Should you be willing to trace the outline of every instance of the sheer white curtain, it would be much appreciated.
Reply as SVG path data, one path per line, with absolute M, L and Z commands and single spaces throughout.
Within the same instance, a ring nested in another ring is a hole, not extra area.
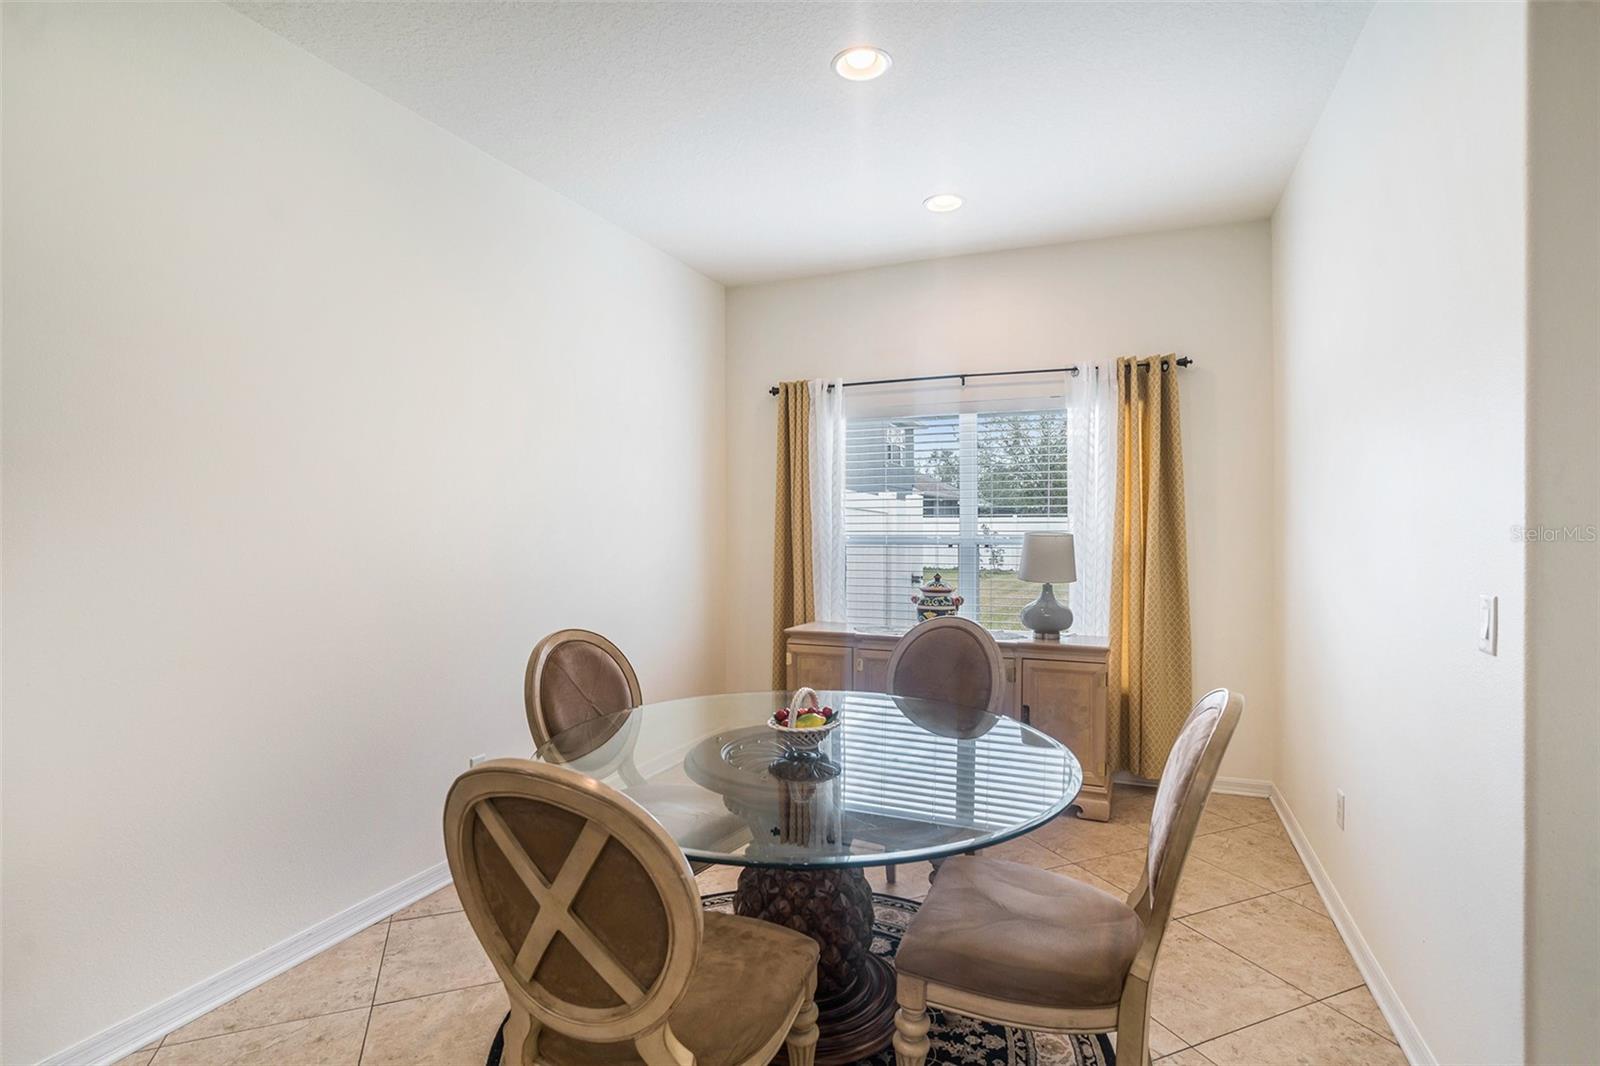
M 820 621 L 845 622 L 847 613 L 846 582 L 847 567 L 844 511 L 846 440 L 843 380 L 812 379 L 807 381 L 811 412 L 808 434 L 808 458 L 812 523 L 812 565 L 815 618 Z
M 1074 614 L 1073 634 L 1098 637 L 1108 635 L 1115 491 L 1117 403 L 1115 369 L 1113 360 L 1080 360 L 1077 374 L 1069 374 L 1065 398 L 1068 415 L 1068 503 L 1076 557 L 1077 581 L 1071 585 L 1069 605 Z

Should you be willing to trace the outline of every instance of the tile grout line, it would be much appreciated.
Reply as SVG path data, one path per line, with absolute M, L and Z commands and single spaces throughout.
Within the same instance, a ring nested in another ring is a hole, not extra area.
M 1208 1037 L 1201 1041 L 1189 1044 L 1184 1050 L 1194 1049 L 1199 1050 L 1202 1044 L 1211 1042 L 1263 1023 L 1267 1022 L 1312 1005 L 1308 1003 L 1276 1012 L 1268 1016 L 1213 1036 Z M 1163 1023 L 1163 1027 L 1177 1035 L 1175 1031 Z M 1217 1066 L 1225 1066 L 1225 1064 L 1217 1064 Z
M 378 1006 L 386 1006 L 401 1003 L 411 1002 L 422 999 L 486 987 L 502 985 L 498 978 L 492 981 L 446 989 L 442 989 L 373 1004 L 373 1010 Z
M 1186 928 L 1245 962 L 1247 964 L 1257 968 L 1268 974 L 1303 995 L 1310 995 L 1309 993 L 1281 977 L 1265 967 L 1247 958 L 1226 944 L 1222 943 L 1207 935 L 1201 930 L 1195 928 L 1189 925 L 1184 919 L 1193 915 L 1206 913 L 1210 910 L 1222 909 L 1221 908 L 1209 908 L 1208 911 L 1200 911 L 1194 912 L 1190 915 L 1186 915 L 1181 918 L 1173 917 L 1170 921 L 1177 922 Z M 1200 1049 L 1200 1044 L 1207 1043 L 1217 1040 L 1232 1034 L 1275 1019 L 1320 1002 L 1322 1001 L 1312 996 L 1312 1002 L 1298 1005 L 1246 1024 L 1213 1036 L 1209 1037 L 1204 1040 L 1191 1043 L 1182 1050 L 1194 1050 L 1203 1055 L 1206 1053 Z M 1208 863 L 1208 865 L 1212 865 L 1233 876 L 1239 877 L 1243 880 L 1250 880 L 1214 863 Z M 1250 897 L 1252 899 L 1257 899 L 1261 898 L 1265 895 L 1276 895 L 1278 890 L 1269 889 L 1261 895 Z M 1179 1035 L 1169 1025 L 1162 1023 L 1163 1027 L 1176 1036 Z M 1248 823 L 1248 825 L 1256 825 L 1263 824 L 1269 819 L 1264 819 L 1259 822 Z M 1151 1016 L 1154 1021 L 1160 1022 L 1160 1019 L 1155 1017 L 1153 1011 Z M 1239 825 L 1234 828 L 1246 828 L 1246 825 Z M 1223 904 L 1222 907 L 1231 906 L 1235 904 Z M 1347 989 L 1333 995 L 1339 995 L 1348 990 Z M 1179 1036 L 1179 1040 L 1187 1039 Z M 1178 1054 L 1182 1052 L 1175 1052 L 1172 1054 Z M 1246 902 L 1243 900 L 1235 902 Z M 1202 858 L 1200 861 L 1205 862 Z
M 1329 1008 L 1348 1020 L 1398 1046 L 1398 1041 L 1390 1034 L 1379 1032 L 1360 1020 L 1349 1015 L 1328 1003 L 1332 999 L 1346 994 L 1359 988 L 1367 988 L 1365 981 L 1359 985 L 1331 995 L 1317 1002 L 1328 1005 Z M 1370 988 L 1368 992 L 1370 997 Z
M 1248 965 L 1261 970 L 1300 994 L 1311 998 L 1312 1003 L 1300 1004 L 1282 1011 L 1277 1012 L 1264 1018 L 1254 1021 L 1208 1038 L 1204 1041 L 1196 1042 L 1189 1046 L 1198 1048 L 1200 1043 L 1216 1039 L 1275 1018 L 1310 1005 L 1318 1000 L 1313 996 L 1292 983 L 1280 977 L 1260 964 L 1253 961 L 1244 956 L 1229 946 L 1218 941 L 1203 932 L 1188 925 L 1180 919 L 1170 919 L 1181 923 L 1187 929 L 1238 958 Z M 1176 1034 L 1169 1024 L 1163 1023 L 1163 1027 Z M 1152 1016 L 1156 1021 L 1160 1021 L 1152 1012 Z M 1156 963 L 1159 965 L 1159 955 Z M 1152 989 L 1154 984 L 1152 979 Z
M 381 975 L 393 927 L 393 915 L 385 925 L 385 938 L 374 980 L 372 994 L 369 999 L 368 1014 L 361 1045 L 356 1062 L 358 1066 L 364 1056 L 365 1048 L 370 1032 L 372 1017 L 376 1004 L 376 993 L 381 980 Z
M 1213 1042 L 1227 1036 L 1268 1022 L 1314 1005 L 1323 1005 L 1336 1014 L 1348 1021 L 1390 1043 L 1398 1046 L 1398 1042 L 1393 1038 L 1392 1034 L 1381 1033 L 1357 1019 L 1350 1016 L 1329 1003 L 1331 999 L 1336 998 L 1356 989 L 1366 987 L 1365 982 L 1334 992 L 1322 997 L 1316 997 L 1292 982 L 1275 973 L 1265 966 L 1247 958 L 1226 944 L 1208 935 L 1201 930 L 1187 924 L 1186 918 L 1235 905 L 1231 903 L 1201 911 L 1193 912 L 1180 918 L 1176 917 L 1170 920 L 1179 922 L 1192 931 L 1241 959 L 1247 963 L 1260 969 L 1304 995 L 1311 996 L 1311 1002 L 1284 1010 L 1228 1031 L 1209 1037 L 1202 1041 L 1187 1044 L 1184 1048 L 1169 1054 L 1176 1055 L 1188 1050 L 1193 1050 L 1200 1054 L 1206 1054 L 1201 1048 L 1202 1044 Z M 1267 895 L 1279 896 L 1309 912 L 1325 918 L 1329 916 L 1323 915 L 1282 894 L 1313 882 L 1308 881 L 1285 889 L 1269 889 L 1260 895 L 1248 898 L 1253 899 L 1260 899 Z M 1180 1036 L 1168 1025 L 1161 1023 L 1152 1011 L 1152 1020 L 1161 1024 L 1163 1028 L 1181 1040 L 1187 1039 Z M 1273 819 L 1263 819 L 1259 821 L 1242 824 L 1234 828 L 1247 828 L 1262 825 Z M 1207 863 L 1244 880 L 1250 880 L 1214 863 Z M 1248 900 L 1239 900 L 1234 903 L 1242 903 Z M 1217 1066 L 1225 1066 L 1224 1063 Z
M 458 907 L 424 914 L 413 915 L 406 917 L 395 917 L 390 919 L 391 923 L 395 921 L 413 921 L 455 913 L 463 913 L 465 908 Z
M 1186 923 L 1187 918 L 1206 914 L 1229 907 L 1235 906 L 1242 903 L 1260 899 L 1266 896 L 1277 894 L 1272 890 L 1268 889 L 1256 895 L 1246 897 L 1226 903 L 1189 912 L 1182 915 L 1174 915 L 1168 920 Z
M 155 1050 L 184 1047 L 189 1045 L 285 1025 L 310 1022 L 366 1009 L 358 1006 L 283 1019 L 258 1025 L 253 1025 L 224 1031 L 200 1037 L 169 1043 L 164 1042 Z
M 1198 1043 L 1189 1045 L 1185 1050 L 1193 1049 L 1198 1051 L 1201 1047 L 1201 1044 L 1213 1042 L 1222 1038 L 1269 1022 L 1315 1005 L 1326 1005 L 1326 1000 L 1353 990 L 1354 989 L 1346 989 L 1326 998 L 1314 1000 L 1310 1003 L 1304 1004 L 1278 1012 L 1269 1016 L 1206 1039 Z M 1383 1037 L 1383 1034 L 1377 1033 L 1369 1027 L 1330 1006 L 1328 1009 L 1333 1011 L 1341 1017 L 1376 1035 Z M 1385 1038 L 1390 1043 L 1398 1046 L 1397 1042 L 1390 1038 Z M 1169 1026 L 1162 1025 L 1170 1032 L 1172 1031 Z M 1355 987 L 1365 987 L 1364 983 Z M 1226 1064 L 1219 1064 L 1216 1066 L 1226 1066 Z
M 216 1037 L 232 1035 L 238 1033 L 249 1032 L 271 1027 L 275 1025 L 289 1024 L 294 1022 L 309 1021 L 317 1019 L 350 1012 L 362 1008 L 358 1007 L 346 1007 L 334 1010 L 322 1011 L 316 1013 L 287 1018 L 283 1018 L 276 1021 L 230 1029 L 204 1036 L 191 1038 L 186 1040 L 169 1042 L 171 1035 L 180 1030 L 174 1030 L 164 1035 L 158 1045 L 156 1050 L 158 1051 L 170 1046 L 175 1047 L 199 1042 L 203 1040 L 212 1039 Z M 337 943 L 311 957 L 302 961 L 302 963 L 297 965 L 303 965 L 322 955 L 326 951 L 338 946 Z M 388 934 L 388 923 L 389 919 L 383 919 L 386 927 L 385 932 L 385 947 L 387 946 Z M 220 1004 L 215 1010 L 235 1001 L 230 999 L 227 1003 Z M 375 922 L 367 928 L 375 928 L 378 923 Z M 358 933 L 346 938 L 347 940 L 359 935 L 359 931 Z M 198 1018 L 185 1025 L 192 1025 L 194 1021 L 200 1021 Z M 381 973 L 382 957 L 380 953 L 380 971 Z M 202 1019 L 208 1015 L 201 1015 Z M 372 1006 L 369 1002 L 368 1007 Z M 375 986 L 374 993 L 376 989 L 376 981 Z M 287 973 L 291 971 L 283 971 Z
M 1188 929 L 1242 959 L 1251 965 L 1257 967 L 1296 991 L 1311 998 L 1313 1002 L 1320 1002 L 1323 997 L 1319 997 L 1298 985 L 1291 980 L 1273 971 L 1265 965 L 1248 958 L 1227 944 L 1207 934 L 1202 930 L 1189 925 L 1185 919 L 1177 919 Z M 1329 994 L 1330 996 L 1342 994 L 1364 984 L 1364 980 L 1356 984 Z M 1303 1004 L 1307 1006 L 1311 1004 Z
M 319 1018 L 330 1018 L 334 1015 L 346 1015 L 354 1010 L 360 1010 L 360 1007 L 342 1007 L 337 1010 L 325 1010 L 307 1015 L 297 1015 L 292 1018 L 280 1018 L 276 1021 L 265 1021 L 257 1026 L 241 1026 L 237 1029 L 225 1029 L 221 1032 L 213 1032 L 210 1036 L 190 1037 L 186 1040 L 173 1040 L 173 1032 L 180 1032 L 211 1013 L 215 1012 L 237 1000 L 239 996 L 218 1004 L 199 1018 L 195 1018 L 168 1032 L 163 1032 L 162 1037 L 154 1046 L 158 1053 L 169 1047 L 181 1047 L 185 1044 L 197 1044 L 202 1040 L 209 1040 L 224 1036 L 234 1036 L 235 1032 L 253 1032 L 257 1029 L 269 1029 L 273 1026 L 285 1026 L 296 1021 L 313 1021 Z M 298 963 L 278 974 L 277 976 L 292 972 L 313 959 L 320 959 L 325 952 L 332 951 L 345 941 L 350 940 L 366 932 L 365 928 L 359 932 L 354 933 L 335 944 L 331 944 L 307 959 L 301 959 Z M 389 925 L 390 919 L 380 919 L 384 927 L 384 949 L 389 945 Z M 379 954 L 378 961 L 379 973 L 384 965 L 381 954 Z M 373 922 L 368 928 L 378 928 L 378 922 Z M 376 995 L 376 983 L 374 983 L 373 990 Z M 254 988 L 247 990 L 253 992 Z M 242 992 L 241 996 L 246 993 Z

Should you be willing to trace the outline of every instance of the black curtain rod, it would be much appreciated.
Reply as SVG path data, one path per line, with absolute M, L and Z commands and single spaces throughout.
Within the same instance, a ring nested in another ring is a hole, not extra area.
M 946 380 L 959 380 L 964 387 L 967 378 L 977 378 L 1055 373 L 1077 373 L 1079 368 L 1074 366 L 1013 371 L 958 373 L 843 382 L 845 388 L 853 387 Z M 1178 367 L 1188 367 L 1195 361 L 1189 357 L 1178 357 L 1175 361 Z M 769 388 L 769 395 L 778 395 L 780 390 L 776 385 Z M 1160 365 L 1163 370 L 1167 369 L 1167 361 L 1163 359 Z

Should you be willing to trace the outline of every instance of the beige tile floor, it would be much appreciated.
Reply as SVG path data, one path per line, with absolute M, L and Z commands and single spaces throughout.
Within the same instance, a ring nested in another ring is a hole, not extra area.
M 1185 871 L 1174 916 L 1158 961 L 1153 992 L 1154 1052 L 1163 1065 L 1406 1063 L 1339 937 L 1271 805 L 1265 799 L 1217 795 L 1210 801 Z M 117 1066 L 310 1066 L 316 1064 L 419 1066 L 478 1066 L 507 1007 L 506 998 L 448 887 L 123 1059 Z M 1057 871 L 1120 895 L 1134 887 L 1143 860 L 1152 793 L 1123 787 L 1111 822 L 1096 823 L 1065 816 L 1020 840 L 989 849 L 985 853 Z M 929 890 L 927 863 L 900 867 L 893 893 L 918 900 Z M 715 867 L 699 877 L 704 893 L 732 889 L 737 870 Z M 1044 1062 L 1062 1062 L 1055 1038 L 1041 1037 Z M 868 877 L 877 890 L 889 890 L 882 870 L 871 870 Z

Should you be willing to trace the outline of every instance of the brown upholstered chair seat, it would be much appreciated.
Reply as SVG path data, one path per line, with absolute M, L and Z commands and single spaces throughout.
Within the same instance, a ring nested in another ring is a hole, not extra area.
M 1122 900 L 1066 876 L 1008 861 L 959 855 L 944 862 L 926 900 L 909 927 L 896 958 L 896 970 L 940 985 L 1029 1005 L 1075 1009 L 1116 1006 L 1145 929 L 1134 911 Z
M 696 1057 L 697 1066 L 724 1066 L 744 1062 L 760 1051 L 793 1010 L 796 988 L 804 987 L 819 958 L 817 944 L 807 936 L 764 921 L 713 912 L 704 914 L 704 935 L 694 973 L 683 998 L 669 1015 L 672 1031 Z M 580 1044 L 552 1031 L 540 1035 L 540 1058 L 558 1066 L 612 1066 L 644 1062 L 631 1042 L 605 1045 Z

